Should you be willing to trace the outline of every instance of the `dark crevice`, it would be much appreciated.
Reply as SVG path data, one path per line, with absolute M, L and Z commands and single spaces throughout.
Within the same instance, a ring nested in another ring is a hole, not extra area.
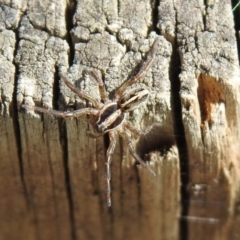
M 56 65 L 55 67 L 54 79 L 53 86 L 53 109 L 58 110 L 59 108 L 58 102 L 60 98 L 60 88 L 59 83 L 60 83 L 59 81 L 58 68 Z
M 207 22 L 207 16 L 205 16 L 209 13 L 207 12 L 208 8 L 207 10 L 208 6 L 206 0 L 204 0 L 205 12 L 205 14 L 202 14 L 203 23 L 204 27 L 204 31 L 206 31 L 206 30 L 207 24 L 206 26 Z
M 157 26 L 158 22 L 158 12 L 159 0 L 152 0 L 152 4 L 151 2 L 152 8 L 152 27 L 151 31 L 155 31 L 159 36 L 160 32 Z
M 181 202 L 181 215 L 179 219 L 179 238 L 183 240 L 188 240 L 188 222 L 183 220 L 185 216 L 188 216 L 189 206 L 187 203 L 189 202 L 189 193 L 187 189 L 189 182 L 189 163 L 188 159 L 187 146 L 182 118 L 182 106 L 180 96 L 181 83 L 180 82 L 179 76 L 181 72 L 181 62 L 180 57 L 178 53 L 177 46 L 178 46 L 176 37 L 172 43 L 173 47 L 173 52 L 171 58 L 169 73 L 171 85 L 171 101 L 174 123 L 174 133 L 179 154 L 180 166 L 180 174 L 181 186 L 180 190 Z M 175 17 L 176 23 L 178 22 L 177 15 L 177 11 L 175 8 Z M 177 25 L 175 28 L 175 35 L 177 35 Z
M 187 186 L 189 182 L 188 156 L 187 151 L 187 147 L 182 119 L 182 109 L 180 97 L 180 82 L 179 75 L 181 72 L 181 67 L 180 57 L 178 53 L 176 48 L 173 46 L 173 52 L 171 60 L 170 70 L 171 92 L 172 94 L 171 99 L 173 112 L 174 124 L 174 133 L 179 153 L 180 162 L 181 180 L 181 216 L 188 216 L 188 210 L 189 206 L 184 203 L 189 199 L 189 195 L 187 191 Z M 186 221 L 182 221 L 180 217 L 180 239 L 188 240 L 188 225 Z M 177 44 L 175 41 L 175 46 L 177 46 Z
M 64 170 L 66 190 L 67 194 L 69 209 L 69 213 L 71 232 L 71 240 L 75 240 L 77 239 L 76 230 L 76 226 L 74 214 L 74 204 L 72 191 L 71 184 L 71 178 L 69 169 L 68 146 L 67 131 L 67 127 L 66 122 L 63 118 L 58 120 L 59 125 L 60 137 L 60 142 L 62 147 L 63 159 Z M 73 21 L 73 17 L 76 10 L 76 6 L 77 4 L 75 0 L 70 0 L 68 3 L 66 10 L 65 17 L 66 15 L 66 22 L 67 32 L 66 39 L 68 43 L 69 47 L 69 65 L 70 67 L 73 63 L 74 59 L 74 44 L 72 40 L 70 32 L 74 28 Z M 61 100 L 58 71 L 58 68 L 56 67 L 55 75 L 55 79 L 53 89 L 53 96 L 54 94 L 53 100 L 54 104 L 53 104 L 55 109 L 58 109 L 57 102 L 58 104 Z
M 59 67 L 55 66 L 54 78 L 53 87 L 53 100 L 52 98 L 53 103 L 52 106 L 53 104 L 53 109 L 58 110 L 59 110 L 59 107 L 58 102 L 60 98 L 60 86 L 59 82 L 60 83 L 59 79 L 60 79 L 58 74 L 59 70 L 58 72 L 58 68 Z
M 237 6 L 238 3 L 239 5 L 239 0 L 232 0 L 232 9 L 236 7 L 237 8 L 233 11 L 235 27 L 235 34 L 237 43 L 238 53 L 238 58 L 240 62 L 240 42 L 239 35 L 238 31 L 240 30 L 240 5 Z
M 68 152 L 67 130 L 67 128 L 65 120 L 61 119 L 58 120 L 59 125 L 60 135 L 60 141 L 63 151 L 63 162 L 64 168 L 65 182 L 67 195 L 69 207 L 69 211 L 71 227 L 71 234 L 72 240 L 73 240 L 77 239 L 75 230 L 76 228 L 75 224 L 74 211 L 73 195 L 72 194 L 71 182 L 69 169 Z
M 70 49 L 69 56 L 69 65 L 70 67 L 73 63 L 74 59 L 74 44 L 71 37 L 71 30 L 74 28 L 73 19 L 74 14 L 76 11 L 77 2 L 74 0 L 70 0 L 68 3 L 68 5 L 66 11 L 66 19 L 67 35 L 67 39 L 66 39 L 68 43 Z
M 9 107 L 10 109 L 10 116 L 12 116 L 14 129 L 15 136 L 19 162 L 20 176 L 26 201 L 28 206 L 30 202 L 28 197 L 27 188 L 24 176 L 24 164 L 22 156 L 22 148 L 21 135 L 19 119 L 19 111 L 21 107 L 19 105 L 18 107 L 17 96 L 17 88 L 19 71 L 19 67 L 15 62 L 15 70 L 16 68 L 14 79 L 14 88 L 13 93 L 12 102 Z M 15 31 L 16 40 L 15 49 L 13 53 L 16 57 L 18 49 L 18 46 L 20 39 L 18 32 L 18 30 Z M 20 25 L 21 21 L 19 21 Z M 19 29 L 19 27 L 15 29 Z

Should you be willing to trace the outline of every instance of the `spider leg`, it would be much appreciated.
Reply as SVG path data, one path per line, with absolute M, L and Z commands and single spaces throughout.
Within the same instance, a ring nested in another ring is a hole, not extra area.
M 102 80 L 99 76 L 97 72 L 98 71 L 92 70 L 86 70 L 88 69 L 84 70 L 84 72 L 92 76 L 96 81 L 98 83 L 100 95 L 102 100 L 103 100 L 104 103 L 107 102 L 108 98 L 108 94 L 105 88 L 104 84 Z
M 152 65 L 154 61 L 156 50 L 157 52 L 157 47 L 159 40 L 159 38 L 156 38 L 150 50 L 147 55 L 147 59 L 146 60 L 141 67 L 137 75 L 136 75 L 123 83 L 121 87 L 116 91 L 115 96 L 116 101 L 120 99 L 122 96 L 127 87 L 128 87 L 140 80 L 141 78 L 145 76 L 148 70 Z
M 94 107 L 99 108 L 100 108 L 101 104 L 95 99 L 87 94 L 83 92 L 79 89 L 74 86 L 67 78 L 66 76 L 61 73 L 59 74 L 64 83 L 75 93 L 81 98 L 89 101 L 93 104 Z
M 142 166 L 146 168 L 155 176 L 156 176 L 156 173 L 142 160 L 136 152 L 132 142 L 126 132 L 127 131 L 122 130 L 118 130 L 119 134 L 126 140 L 131 154 L 137 162 L 139 162 Z
M 129 130 L 135 134 L 139 136 L 141 136 L 145 135 L 149 133 L 153 127 L 160 126 L 162 125 L 158 123 L 154 123 L 146 128 L 144 131 L 140 130 L 133 125 L 130 121 L 125 121 L 124 126 Z
M 39 107 L 23 104 L 22 107 L 28 110 L 34 110 L 38 112 L 41 112 L 46 114 L 53 115 L 55 116 L 64 118 L 69 117 L 77 117 L 83 115 L 96 115 L 100 112 L 98 110 L 91 108 L 85 108 L 73 111 L 59 111 L 51 109 L 47 109 Z
M 137 128 L 129 121 L 125 120 L 124 125 L 126 128 L 135 134 L 139 136 L 141 136 L 145 134 L 146 133 L 142 131 Z
M 109 208 L 111 205 L 111 183 L 110 185 L 111 179 L 111 172 L 110 168 L 112 157 L 112 155 L 114 151 L 116 144 L 117 139 L 116 136 L 116 132 L 114 131 L 110 131 L 109 134 L 110 140 L 110 144 L 107 151 L 107 159 L 105 165 L 106 163 L 106 172 L 107 190 L 107 203 Z

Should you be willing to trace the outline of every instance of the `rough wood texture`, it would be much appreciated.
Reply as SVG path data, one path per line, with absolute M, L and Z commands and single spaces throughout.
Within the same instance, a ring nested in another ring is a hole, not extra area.
M 181 58 L 180 95 L 182 110 L 182 115 L 188 155 L 188 183 L 187 187 L 189 202 L 185 210 L 187 216 L 183 215 L 183 219 L 188 221 L 188 239 L 205 239 L 206 234 L 211 239 L 228 239 L 231 232 L 230 223 L 235 210 L 235 195 L 239 193 L 239 101 L 239 67 L 236 41 L 232 18 L 228 16 L 231 11 L 231 5 L 229 1 L 222 1 L 218 3 L 209 3 L 207 9 L 203 2 L 195 1 L 175 1 L 174 5 L 177 13 L 177 47 Z
M 146 1 L 113 1 L 81 0 L 75 2 L 55 1 L 0 1 L 0 87 L 1 91 L 0 120 L 0 239 L 21 239 L 105 239 L 205 239 L 207 234 L 209 239 L 239 239 L 239 189 L 240 185 L 239 146 L 239 67 L 236 42 L 230 0 L 215 2 L 193 1 Z M 158 123 L 147 135 L 139 139 L 132 136 L 138 152 L 151 166 L 157 174 L 155 178 L 145 169 L 136 165 L 127 148 L 126 144 L 120 137 L 113 156 L 112 168 L 112 207 L 108 208 L 106 203 L 105 164 L 105 155 L 108 145 L 108 136 L 95 139 L 88 136 L 89 126 L 85 118 L 63 120 L 21 109 L 21 103 L 63 110 L 80 108 L 88 104 L 74 95 L 59 78 L 59 72 L 67 73 L 73 83 L 87 93 L 99 99 L 98 88 L 93 80 L 82 73 L 86 67 L 96 69 L 102 77 L 110 96 L 129 76 L 133 76 L 157 36 L 160 40 L 154 64 L 142 81 L 136 84 L 147 87 L 151 93 L 147 104 L 129 115 L 129 119 L 141 130 L 154 123 Z

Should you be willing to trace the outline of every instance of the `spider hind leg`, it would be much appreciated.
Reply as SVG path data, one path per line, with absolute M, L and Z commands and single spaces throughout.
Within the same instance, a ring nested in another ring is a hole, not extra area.
M 95 116 L 98 114 L 98 110 L 91 108 L 86 108 L 80 109 L 73 111 L 60 111 L 52 109 L 48 109 L 40 107 L 28 105 L 26 104 L 22 104 L 21 107 L 26 109 L 28 110 L 40 112 L 45 114 L 52 115 L 58 117 L 64 118 L 71 117 L 77 117 L 85 115 L 91 115 Z
M 135 150 L 135 149 L 131 140 L 127 134 L 124 130 L 118 130 L 119 134 L 127 141 L 128 147 L 130 151 L 131 154 L 137 162 L 141 164 L 141 165 L 149 170 L 153 176 L 156 176 L 156 174 L 149 166 L 149 165 L 144 162 L 140 157 Z
M 110 131 L 109 133 L 110 143 L 107 152 L 107 159 L 105 163 L 106 165 L 106 173 L 107 191 L 107 204 L 109 208 L 111 205 L 111 175 L 111 171 L 110 167 L 112 159 L 112 155 L 116 146 L 117 139 L 115 131 Z

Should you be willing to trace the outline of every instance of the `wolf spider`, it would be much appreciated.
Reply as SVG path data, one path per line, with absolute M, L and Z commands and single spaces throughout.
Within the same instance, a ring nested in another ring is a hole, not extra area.
M 127 90 L 127 88 L 140 80 L 146 73 L 153 63 L 159 40 L 157 37 L 147 55 L 146 60 L 141 67 L 138 74 L 124 82 L 115 93 L 113 99 L 109 99 L 103 82 L 96 71 L 92 70 L 85 70 L 85 72 L 93 77 L 96 81 L 98 85 L 101 99 L 101 102 L 83 92 L 70 83 L 66 76 L 60 73 L 60 76 L 64 83 L 75 93 L 81 98 L 87 100 L 94 106 L 73 111 L 67 111 L 65 112 L 33 106 L 23 104 L 22 107 L 31 110 L 64 118 L 71 117 L 78 117 L 84 115 L 91 116 L 90 123 L 97 134 L 92 134 L 96 137 L 102 136 L 105 132 L 109 134 L 110 142 L 106 155 L 106 170 L 107 192 L 107 203 L 110 208 L 111 204 L 111 184 L 110 186 L 111 177 L 110 166 L 113 153 L 116 145 L 117 138 L 117 133 L 126 140 L 131 154 L 137 162 L 138 162 L 144 167 L 148 169 L 154 176 L 156 175 L 153 171 L 140 157 L 135 150 L 132 142 L 126 132 L 128 130 L 133 133 L 141 136 L 147 133 L 137 129 L 131 122 L 126 119 L 126 113 L 127 113 L 137 108 L 147 100 L 148 96 L 148 90 L 142 87 L 134 88 Z

